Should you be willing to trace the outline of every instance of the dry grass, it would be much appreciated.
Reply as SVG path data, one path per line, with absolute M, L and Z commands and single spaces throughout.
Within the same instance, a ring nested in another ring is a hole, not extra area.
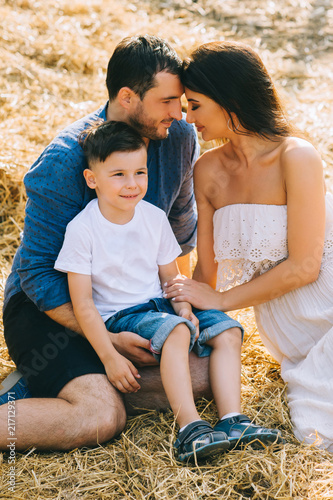
M 258 0 L 152 0 L 116 2 L 112 0 L 42 0 L 0 0 L 0 132 L 0 289 L 2 301 L 4 285 L 23 225 L 25 196 L 22 181 L 24 173 L 47 144 L 61 128 L 98 107 L 106 98 L 104 83 L 106 65 L 116 43 L 125 36 L 140 33 L 158 34 L 171 42 L 183 58 L 198 43 L 222 38 L 244 40 L 258 50 L 276 81 L 295 125 L 310 135 L 325 161 L 327 186 L 332 186 L 333 160 L 333 122 L 332 118 L 333 82 L 333 11 L 330 0 L 272 0 L 265 2 Z M 8 492 L 8 454 L 1 454 L 0 498 L 23 499 L 258 499 L 333 499 L 333 473 L 332 456 L 324 451 L 298 443 L 293 436 L 285 396 L 285 388 L 279 374 L 279 367 L 260 343 L 251 309 L 234 313 L 246 328 L 242 370 L 243 392 L 243 410 L 262 424 L 281 427 L 289 443 L 275 453 L 271 449 L 235 451 L 198 466 L 181 466 L 173 459 L 172 444 L 176 430 L 172 413 L 149 412 L 129 419 L 127 427 L 118 439 L 94 449 L 78 449 L 68 453 L 38 453 L 32 449 L 16 456 L 16 493 Z M 0 333 L 0 380 L 14 368 Z M 213 422 L 217 416 L 213 402 L 201 400 L 199 407 L 205 418 Z

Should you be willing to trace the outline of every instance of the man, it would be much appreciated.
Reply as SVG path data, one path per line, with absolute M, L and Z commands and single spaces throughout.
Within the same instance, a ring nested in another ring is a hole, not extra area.
M 65 275 L 54 270 L 53 266 L 62 244 L 66 225 L 96 194 L 85 185 L 83 172 L 87 165 L 77 136 L 96 120 L 113 120 L 127 122 L 139 131 L 148 145 L 149 188 L 145 199 L 165 210 L 184 255 L 194 248 L 196 223 L 192 183 L 192 168 L 199 152 L 195 130 L 182 119 L 180 98 L 183 92 L 179 77 L 181 61 L 168 44 L 156 37 L 146 36 L 124 39 L 117 47 L 109 62 L 106 81 L 109 94 L 109 102 L 95 112 L 69 126 L 54 139 L 31 168 L 24 180 L 28 198 L 23 239 L 15 257 L 12 270 L 6 284 L 4 307 L 4 333 L 10 355 L 23 375 L 33 398 L 16 401 L 16 449 L 23 449 L 32 446 L 42 449 L 67 449 L 104 442 L 121 432 L 126 422 L 126 411 L 133 412 L 133 408 L 164 408 L 167 404 L 155 360 L 148 351 L 148 341 L 131 332 L 109 333 L 117 350 L 141 368 L 140 391 L 123 397 L 107 380 L 104 369 L 96 354 L 83 336 L 73 313 Z M 196 397 L 209 394 L 207 359 L 192 356 L 191 361 L 193 372 L 193 388 Z M 7 404 L 0 405 L 0 448 L 5 449 L 8 443 Z

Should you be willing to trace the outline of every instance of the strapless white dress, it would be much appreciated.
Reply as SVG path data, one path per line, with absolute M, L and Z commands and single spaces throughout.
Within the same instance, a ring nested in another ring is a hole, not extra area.
M 268 350 L 281 365 L 281 376 L 287 384 L 287 392 L 291 418 L 295 435 L 301 441 L 317 444 L 333 452 L 333 195 L 329 193 L 326 196 L 326 229 L 324 251 L 319 277 L 315 282 L 294 290 L 280 297 L 254 307 L 256 321 L 261 339 Z M 287 205 L 234 204 L 218 209 L 214 215 L 214 247 L 218 270 L 217 289 L 222 291 L 236 285 L 244 283 L 274 267 L 288 257 L 287 234 Z M 311 266 L 311 259 L 305 264 Z

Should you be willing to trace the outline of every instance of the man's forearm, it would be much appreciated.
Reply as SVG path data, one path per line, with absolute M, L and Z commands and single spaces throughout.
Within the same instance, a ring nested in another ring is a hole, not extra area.
M 65 327 L 80 334 L 80 335 L 84 336 L 83 332 L 78 323 L 74 314 L 72 304 L 69 302 L 58 307 L 45 312 L 51 319 Z

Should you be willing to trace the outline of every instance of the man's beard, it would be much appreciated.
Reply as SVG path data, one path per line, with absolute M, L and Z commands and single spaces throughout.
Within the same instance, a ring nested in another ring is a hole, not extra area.
M 164 139 L 169 135 L 169 130 L 165 128 L 165 133 L 163 134 L 159 133 L 157 129 L 157 125 L 155 121 L 147 116 L 144 111 L 141 103 L 137 108 L 133 114 L 128 117 L 128 123 L 135 129 L 139 132 L 141 136 L 147 138 L 151 140 L 159 140 Z

